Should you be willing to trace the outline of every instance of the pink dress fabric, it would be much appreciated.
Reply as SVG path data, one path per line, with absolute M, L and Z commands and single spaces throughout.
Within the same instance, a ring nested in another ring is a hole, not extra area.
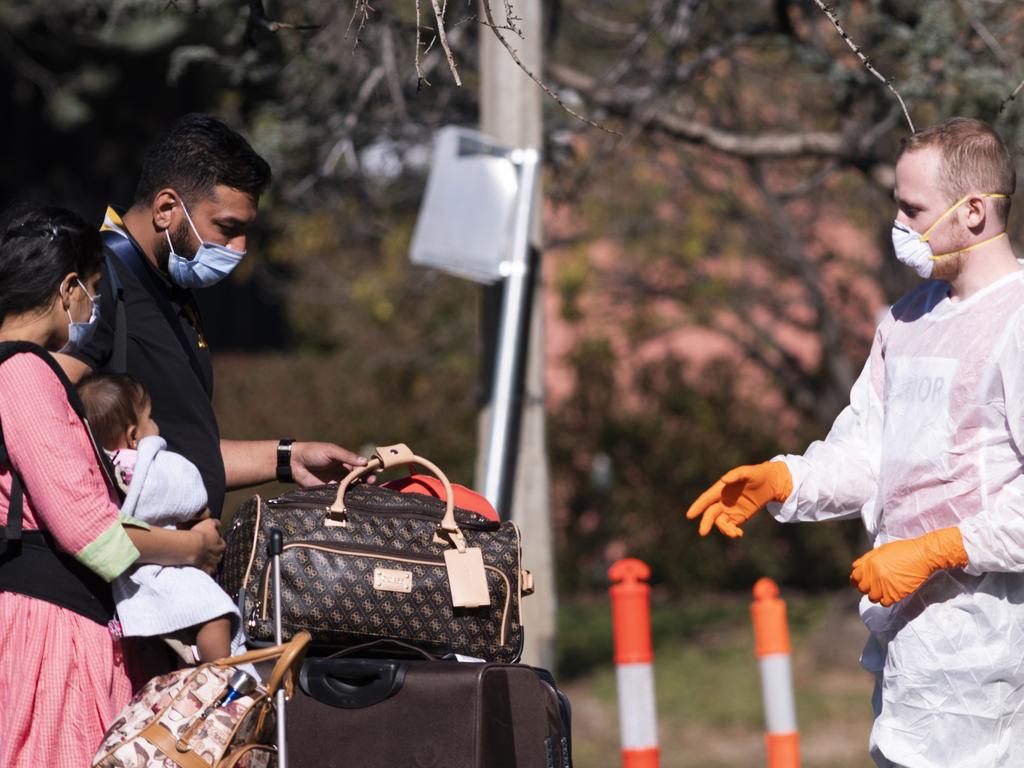
M 131 688 L 119 645 L 107 628 L 55 604 L 18 594 L 0 591 L 0 765 L 4 768 L 83 768 L 88 766 L 108 726 L 131 697 Z M 61 548 L 74 555 L 118 521 L 119 511 L 107 489 L 83 425 L 69 405 L 62 385 L 44 361 L 30 354 L 18 354 L 0 366 L 0 422 L 11 459 L 25 485 L 23 529 L 49 531 Z M 11 488 L 10 465 L 0 465 L 0 525 L 6 524 Z

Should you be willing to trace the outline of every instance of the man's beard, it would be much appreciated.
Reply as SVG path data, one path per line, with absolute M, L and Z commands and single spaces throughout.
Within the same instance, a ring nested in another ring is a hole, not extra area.
M 956 235 L 947 251 L 948 255 L 936 260 L 933 267 L 932 279 L 951 281 L 958 277 L 963 271 L 966 261 L 970 257 L 969 253 L 960 252 L 957 250 L 968 247 L 969 234 L 965 228 Z
M 190 229 L 187 221 L 182 221 L 176 229 L 170 233 L 170 239 L 175 253 L 190 261 L 195 255 L 196 249 L 191 246 Z M 168 269 L 168 265 L 171 249 L 166 236 L 159 240 L 154 253 L 158 266 L 166 272 Z

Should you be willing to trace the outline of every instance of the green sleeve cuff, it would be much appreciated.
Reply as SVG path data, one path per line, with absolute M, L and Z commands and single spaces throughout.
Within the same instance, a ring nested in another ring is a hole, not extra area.
M 120 575 L 140 557 L 140 553 L 134 545 L 123 528 L 121 520 L 118 520 L 74 556 L 76 559 L 108 582 Z
M 127 526 L 139 528 L 143 530 L 151 530 L 151 525 L 143 520 L 134 517 L 123 513 L 120 515 L 120 520 L 123 526 Z

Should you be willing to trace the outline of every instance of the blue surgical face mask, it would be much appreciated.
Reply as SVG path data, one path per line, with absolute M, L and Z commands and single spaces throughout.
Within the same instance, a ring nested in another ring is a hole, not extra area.
M 164 231 L 170 247 L 168 265 L 168 272 L 173 282 L 182 288 L 198 288 L 211 286 L 227 277 L 245 256 L 245 251 L 236 251 L 226 246 L 204 241 L 194 224 L 182 200 L 182 209 L 191 228 L 201 243 L 191 261 L 175 253 L 168 229 Z
M 66 310 L 69 318 L 68 342 L 58 351 L 62 353 L 71 354 L 83 348 L 93 336 L 100 316 L 99 295 L 91 296 L 81 281 L 77 280 L 78 284 L 91 302 L 91 312 L 90 319 L 85 322 L 76 322 L 71 315 L 70 307 Z

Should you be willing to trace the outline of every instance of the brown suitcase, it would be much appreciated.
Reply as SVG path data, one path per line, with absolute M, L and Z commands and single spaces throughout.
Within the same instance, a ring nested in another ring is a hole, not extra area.
M 288 705 L 287 734 L 290 764 L 295 768 L 571 768 L 571 717 L 569 703 L 546 671 L 525 665 L 429 660 L 346 658 L 307 659 L 300 674 L 300 687 Z

